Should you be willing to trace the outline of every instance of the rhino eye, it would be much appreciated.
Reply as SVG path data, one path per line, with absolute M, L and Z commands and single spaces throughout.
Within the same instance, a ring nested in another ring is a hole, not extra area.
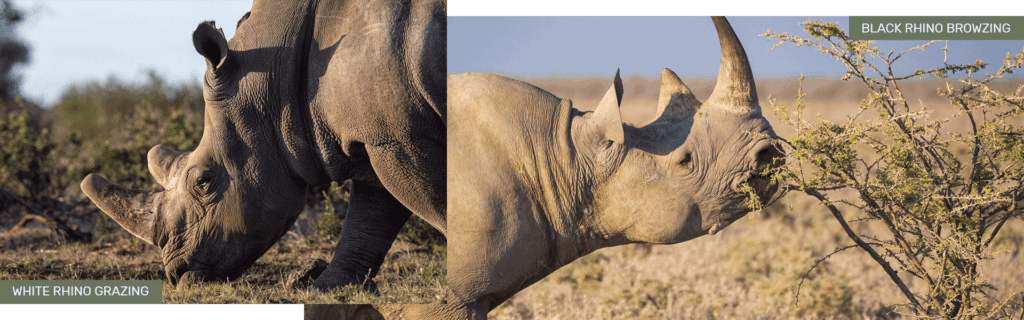
M 692 159 L 691 152 L 690 154 L 689 152 L 685 154 L 683 158 L 680 162 L 680 166 L 681 165 L 685 167 L 689 167 L 692 161 Z
M 196 186 L 200 188 L 206 189 L 209 185 L 212 180 L 213 180 L 213 176 L 211 175 L 203 174 L 205 175 L 200 175 L 196 180 Z

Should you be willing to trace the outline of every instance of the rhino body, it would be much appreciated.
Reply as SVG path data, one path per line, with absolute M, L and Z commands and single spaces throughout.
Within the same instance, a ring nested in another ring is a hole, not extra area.
M 158 144 L 148 154 L 150 172 L 164 191 L 129 190 L 93 174 L 85 178 L 81 188 L 101 209 L 134 235 L 161 248 L 166 272 L 172 283 L 188 283 L 184 279 L 198 280 L 236 278 L 286 233 L 301 211 L 307 186 L 349 179 L 353 181 L 349 208 L 333 261 L 313 285 L 321 289 L 368 282 L 376 274 L 401 225 L 414 213 L 444 233 L 446 229 L 445 138 L 446 0 L 348 1 L 256 1 L 229 43 L 211 21 L 200 24 L 193 35 L 193 43 L 208 65 L 203 84 L 206 102 L 203 139 L 193 152 L 179 152 Z
M 640 125 L 623 125 L 618 115 L 623 87 L 619 75 L 595 111 L 583 112 L 573 108 L 571 100 L 562 99 L 524 82 L 489 74 L 449 75 L 447 97 L 451 111 L 448 123 L 448 282 L 455 296 L 448 301 L 463 310 L 467 318 L 483 318 L 503 301 L 561 267 L 597 249 L 629 243 L 677 243 L 716 232 L 749 212 L 743 187 L 749 185 L 763 203 L 777 190 L 762 173 L 779 163 L 782 154 L 773 145 L 775 134 L 760 112 L 750 66 L 735 34 L 725 18 L 715 17 L 714 21 L 722 44 L 722 65 L 716 89 L 706 103 L 701 104 L 671 70 L 663 70 L 657 117 Z

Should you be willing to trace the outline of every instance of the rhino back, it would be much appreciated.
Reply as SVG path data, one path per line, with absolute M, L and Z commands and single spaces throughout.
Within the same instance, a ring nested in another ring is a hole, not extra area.
M 443 136 L 445 109 L 444 97 L 446 88 L 443 81 L 446 70 L 446 1 L 412 1 L 330 2 L 317 9 L 315 36 L 310 52 L 309 70 L 306 82 L 312 84 L 306 94 L 322 109 L 329 123 L 344 123 L 344 127 L 369 144 L 392 137 L 413 138 L 417 136 Z
M 571 108 L 563 104 L 563 100 L 541 89 L 521 81 L 495 75 L 470 73 L 448 76 L 448 100 L 453 112 L 447 127 L 449 168 L 449 174 L 454 177 L 463 174 L 467 177 L 492 176 L 503 174 L 511 175 L 490 180 L 515 180 L 520 183 L 536 186 L 538 171 L 548 169 L 539 165 L 538 160 L 550 158 L 551 153 L 558 153 L 559 138 L 568 139 L 567 114 Z M 476 175 L 472 171 L 482 171 L 483 175 Z
M 354 139 L 366 144 L 383 144 L 417 135 L 443 136 L 445 106 L 443 77 L 446 67 L 445 59 L 446 1 L 406 1 L 255 1 L 250 17 L 242 22 L 229 44 L 232 50 L 247 56 L 249 72 L 265 72 L 270 74 L 270 87 L 264 89 L 274 103 L 283 107 L 280 114 L 291 112 L 287 106 L 310 106 L 310 115 L 294 115 L 322 122 L 331 136 L 318 136 L 318 141 Z

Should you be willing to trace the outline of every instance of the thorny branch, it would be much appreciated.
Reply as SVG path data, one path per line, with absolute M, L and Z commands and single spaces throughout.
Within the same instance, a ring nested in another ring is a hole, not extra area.
M 803 119 L 802 83 L 797 95 L 796 111 L 790 114 L 785 107 L 776 106 L 776 113 L 797 131 L 785 144 L 790 150 L 786 168 L 776 173 L 788 184 L 783 191 L 802 191 L 823 203 L 852 240 L 878 263 L 907 298 L 918 316 L 945 318 L 963 318 L 1003 311 L 1007 303 L 992 305 L 980 303 L 979 296 L 990 296 L 988 290 L 996 289 L 982 280 L 978 261 L 990 258 L 992 241 L 1010 218 L 1024 216 L 1017 203 L 1024 200 L 1024 129 L 1019 123 L 1024 122 L 1024 85 L 1009 93 L 1000 93 L 987 86 L 994 81 L 1024 67 L 1024 52 L 1008 56 L 995 72 L 976 79 L 975 74 L 989 65 L 982 61 L 965 64 L 948 63 L 948 40 L 942 48 L 944 59 L 941 67 L 898 76 L 894 70 L 894 63 L 913 51 L 922 51 L 938 41 L 932 41 L 901 52 L 881 52 L 872 41 L 851 40 L 836 24 L 809 20 L 802 25 L 811 39 L 766 31 L 764 36 L 779 41 L 773 48 L 789 43 L 804 45 L 836 59 L 848 69 L 842 80 L 857 79 L 873 92 L 862 101 L 859 112 L 846 123 L 835 123 L 821 119 L 815 124 Z M 936 117 L 922 105 L 920 111 L 912 111 L 900 82 L 929 75 L 945 80 L 958 73 L 966 74 L 956 87 L 947 80 L 945 88 L 937 91 L 958 111 L 952 117 Z M 837 204 L 848 204 L 852 210 L 865 212 L 869 217 L 853 221 L 878 222 L 891 234 L 891 241 L 867 236 L 873 243 L 866 242 L 850 228 Z M 929 289 L 918 296 L 910 291 L 884 257 L 892 257 L 912 276 L 924 279 Z M 848 246 L 818 259 L 802 278 L 801 283 L 823 260 L 854 246 Z M 965 122 L 963 133 L 944 132 L 942 127 Z M 846 198 L 843 189 L 855 190 L 857 202 Z M 866 109 L 874 109 L 876 117 L 859 119 Z M 872 246 L 882 248 L 885 256 L 878 254 Z

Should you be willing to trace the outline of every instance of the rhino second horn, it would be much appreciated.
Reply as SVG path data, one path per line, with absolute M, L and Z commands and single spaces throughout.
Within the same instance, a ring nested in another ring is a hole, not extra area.
M 662 117 L 669 117 L 679 119 L 684 119 L 692 117 L 700 107 L 701 103 L 693 94 L 690 90 L 679 78 L 676 73 L 666 67 L 661 73 L 660 89 L 658 107 L 654 121 Z
M 748 112 L 759 111 L 758 100 L 753 76 L 747 56 L 737 36 L 728 21 L 723 17 L 712 17 L 719 37 L 722 54 L 720 70 L 714 91 L 705 104 L 737 112 Z
M 151 148 L 147 155 L 148 168 L 151 174 L 160 185 L 166 189 L 172 189 L 191 152 L 178 152 L 167 146 L 161 144 Z
M 155 201 L 153 193 L 132 190 L 122 187 L 107 180 L 96 174 L 89 174 L 80 185 L 83 191 L 98 207 L 126 230 L 149 244 L 153 244 L 156 215 L 153 209 Z

